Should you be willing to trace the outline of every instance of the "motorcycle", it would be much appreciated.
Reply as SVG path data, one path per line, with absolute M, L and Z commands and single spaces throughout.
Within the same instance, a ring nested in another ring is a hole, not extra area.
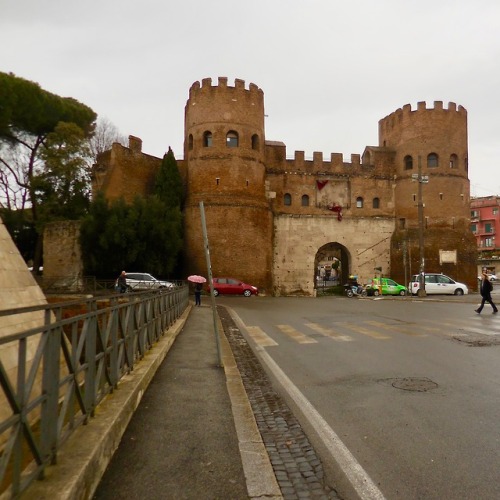
M 346 295 L 350 298 L 354 296 L 358 296 L 365 297 L 367 296 L 367 292 L 365 288 L 361 285 L 355 285 L 345 284 L 344 287 Z

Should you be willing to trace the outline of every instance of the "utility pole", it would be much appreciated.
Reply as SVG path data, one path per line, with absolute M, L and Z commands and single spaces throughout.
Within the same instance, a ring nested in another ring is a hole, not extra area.
M 418 214 L 419 236 L 419 284 L 418 297 L 426 297 L 424 269 L 425 271 L 424 239 L 424 208 L 422 190 L 422 183 L 428 183 L 429 179 L 428 176 L 422 176 L 421 156 L 418 156 L 418 175 L 413 174 L 412 178 L 418 181 Z

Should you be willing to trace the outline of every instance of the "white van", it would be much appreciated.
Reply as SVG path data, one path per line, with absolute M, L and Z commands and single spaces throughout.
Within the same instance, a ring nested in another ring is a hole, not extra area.
M 445 275 L 438 273 L 425 273 L 425 288 L 426 294 L 440 294 L 461 295 L 468 294 L 468 287 L 464 284 L 456 281 Z M 419 279 L 419 275 L 413 275 L 409 287 L 410 293 L 416 296 L 420 287 Z

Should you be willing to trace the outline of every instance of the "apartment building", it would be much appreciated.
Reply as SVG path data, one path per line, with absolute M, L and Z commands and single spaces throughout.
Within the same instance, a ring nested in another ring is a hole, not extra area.
M 489 196 L 485 197 L 472 198 L 470 203 L 471 213 L 471 231 L 476 237 L 478 252 L 478 276 L 481 268 L 485 267 L 494 274 L 500 273 L 500 238 L 495 238 L 500 232 L 500 196 Z

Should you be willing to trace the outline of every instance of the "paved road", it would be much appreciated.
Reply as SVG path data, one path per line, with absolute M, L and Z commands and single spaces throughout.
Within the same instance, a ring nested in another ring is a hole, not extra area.
M 480 316 L 474 313 L 478 296 L 460 298 L 373 300 L 334 298 L 220 298 L 219 303 L 229 306 L 241 329 L 265 365 L 287 394 L 287 398 L 322 457 L 341 493 L 346 483 L 354 484 L 367 498 L 500 499 L 500 423 L 500 389 L 498 368 L 500 359 L 500 315 L 492 315 L 488 309 Z

